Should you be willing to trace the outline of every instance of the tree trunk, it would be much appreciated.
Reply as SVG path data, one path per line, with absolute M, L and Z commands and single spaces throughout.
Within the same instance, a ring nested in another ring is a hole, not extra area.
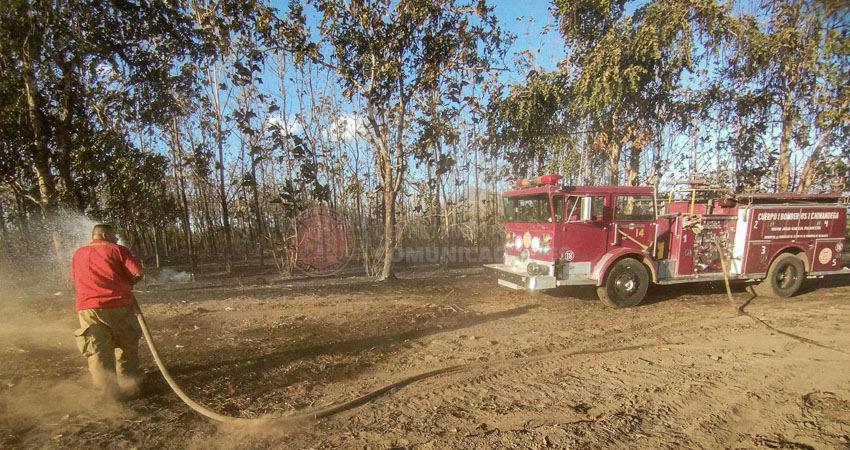
M 18 213 L 18 226 L 22 236 L 24 245 L 24 250 L 28 252 L 31 250 L 31 241 L 32 233 L 30 232 L 29 217 L 29 213 L 26 208 L 27 202 L 22 196 L 16 196 L 16 205 Z
M 11 245 L 11 241 L 7 227 L 5 213 L 2 202 L 0 202 L 0 235 L 4 244 L 3 247 L 3 251 L 0 256 L 4 257 L 12 253 Z
M 383 265 L 380 280 L 386 280 L 396 278 L 392 271 L 392 257 L 395 235 L 394 231 L 395 223 L 395 202 L 396 192 L 392 185 L 392 180 L 393 168 L 389 159 L 385 162 L 383 170 L 387 175 L 387 182 L 385 182 L 383 187 L 384 193 L 383 197 L 384 201 L 384 245 Z
M 262 269 L 264 266 L 264 232 L 263 217 L 260 205 L 259 198 L 258 184 L 256 174 L 256 160 L 253 152 L 250 152 L 251 166 L 251 174 L 253 179 L 252 190 L 252 194 L 256 218 L 257 250 L 259 257 L 259 264 Z
M 180 140 L 178 123 L 176 117 L 171 122 L 172 132 L 173 147 L 176 154 L 174 169 L 177 180 L 182 210 L 181 219 L 184 231 L 183 236 L 187 248 L 189 264 L 193 273 L 197 271 L 197 263 L 195 257 L 195 251 L 191 228 L 189 207 L 186 192 L 185 178 L 183 172 L 184 165 L 182 144 Z
M 786 95 L 783 105 L 782 112 L 782 126 L 780 142 L 780 146 L 779 167 L 777 188 L 779 192 L 788 192 L 791 188 L 791 153 L 790 144 L 794 121 L 791 109 L 790 100 L 790 95 Z
M 832 136 L 832 130 L 830 129 L 825 132 L 806 161 L 801 175 L 800 182 L 797 188 L 797 193 L 807 193 L 814 183 L 816 178 L 816 165 L 820 162 L 822 150 L 830 140 Z
M 201 198 L 203 217 L 207 224 L 207 240 L 209 247 L 209 255 L 214 258 L 218 258 L 218 249 L 216 243 L 216 228 L 213 222 L 211 213 L 210 212 L 209 200 L 206 191 L 206 187 L 202 185 L 199 185 L 199 194 Z
M 479 181 L 479 173 L 478 152 L 477 145 L 475 145 L 475 128 L 473 123 L 473 138 L 474 160 L 474 169 L 475 211 L 475 231 L 474 235 L 477 254 L 480 254 L 481 250 L 480 233 L 480 204 Z
M 161 266 L 161 246 L 160 233 L 157 226 L 152 226 L 153 237 L 154 241 L 153 242 L 155 258 L 155 267 L 160 268 Z
M 63 73 L 63 96 L 62 105 L 60 111 L 60 122 L 56 134 L 57 152 L 59 156 L 57 165 L 60 177 L 63 180 L 65 192 L 73 198 L 75 207 L 80 211 L 85 210 L 86 202 L 83 195 L 78 188 L 72 176 L 72 160 L 71 155 L 72 151 L 71 134 L 73 115 L 72 109 L 75 98 L 72 86 L 75 63 L 71 62 L 63 65 L 62 69 Z
M 642 151 L 638 146 L 633 146 L 631 150 L 630 158 L 629 162 L 628 179 L 628 184 L 631 186 L 638 186 L 639 182 L 640 159 Z
M 48 136 L 49 132 L 47 121 L 42 112 L 41 107 L 42 103 L 28 49 L 23 50 L 22 66 L 23 80 L 25 87 L 28 113 L 32 126 L 35 140 L 34 144 L 32 158 L 36 172 L 39 189 L 39 205 L 52 237 L 56 258 L 61 258 L 62 252 L 61 239 L 56 225 L 57 195 L 54 175 L 51 173 L 49 160 L 50 156 L 50 150 L 48 146 Z
M 223 133 L 220 115 L 217 119 L 217 138 L 219 169 L 218 171 L 219 177 L 219 199 L 222 210 L 222 219 L 225 238 L 225 247 L 224 251 L 225 261 L 225 267 L 227 272 L 233 271 L 233 261 L 232 238 L 227 200 L 225 181 L 224 161 L 223 156 Z
M 609 151 L 609 184 L 614 186 L 619 185 L 620 172 L 620 168 L 619 166 L 621 149 L 618 142 L 611 140 L 608 145 Z

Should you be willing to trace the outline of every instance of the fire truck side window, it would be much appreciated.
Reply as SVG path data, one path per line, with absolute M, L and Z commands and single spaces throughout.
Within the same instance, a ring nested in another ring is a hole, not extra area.
M 574 196 L 570 196 L 567 205 L 568 222 L 572 222 L 579 221 L 581 217 L 581 197 Z
M 655 219 L 655 215 L 653 203 L 653 196 L 649 195 L 624 195 L 617 197 L 615 208 L 615 221 L 646 221 Z
M 510 222 L 531 223 L 548 223 L 552 222 L 552 217 L 550 207 L 549 196 L 545 194 L 541 194 L 527 197 L 504 197 L 505 217 L 506 221 Z
M 603 219 L 605 196 L 593 196 L 591 202 L 591 220 L 598 221 Z
M 556 222 L 564 222 L 564 213 L 565 197 L 562 195 L 555 195 L 552 199 L 553 205 L 553 209 Z

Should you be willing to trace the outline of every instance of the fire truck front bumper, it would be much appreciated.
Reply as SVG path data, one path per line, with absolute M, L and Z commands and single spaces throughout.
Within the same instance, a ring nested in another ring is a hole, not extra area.
M 526 271 L 511 265 L 499 264 L 486 264 L 485 271 L 497 279 L 498 284 L 516 290 L 538 290 L 551 289 L 557 287 L 557 282 L 555 276 L 549 275 L 530 275 Z

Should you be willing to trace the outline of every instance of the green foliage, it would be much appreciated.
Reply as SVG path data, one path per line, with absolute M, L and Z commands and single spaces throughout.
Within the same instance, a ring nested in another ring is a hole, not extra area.
M 821 1 L 786 0 L 766 5 L 754 15 L 745 15 L 730 21 L 729 27 L 734 37 L 728 45 L 728 56 L 718 78 L 716 89 L 725 93 L 727 100 L 716 107 L 731 124 L 759 127 L 761 140 L 768 143 L 764 151 L 774 154 L 778 162 L 766 173 L 770 176 L 758 183 L 763 189 L 783 191 L 793 189 L 796 183 L 798 190 L 805 191 L 830 174 L 823 169 L 839 156 L 836 150 L 847 146 L 850 93 L 850 6 L 843 2 Z M 802 169 L 797 179 L 793 165 L 795 159 Z
M 658 0 L 646 3 L 629 16 L 625 12 L 626 1 L 582 0 L 555 0 L 554 11 L 569 52 L 567 59 L 560 62 L 558 72 L 528 79 L 525 86 L 513 86 L 509 96 L 493 103 L 490 109 L 490 130 L 498 151 L 503 151 L 514 168 L 524 171 L 530 161 L 537 162 L 537 171 L 551 161 L 551 167 L 589 172 L 587 161 L 599 159 L 593 153 L 604 154 L 608 159 L 608 183 L 617 184 L 622 181 L 620 174 L 620 155 L 630 150 L 628 181 L 637 184 L 640 159 L 643 149 L 659 141 L 666 126 L 676 125 L 678 130 L 685 130 L 691 122 L 690 106 L 682 84 L 682 77 L 696 71 L 700 56 L 699 48 L 712 47 L 724 36 L 726 8 L 712 0 Z M 573 171 L 567 178 L 577 179 Z
M 612 152 L 610 182 L 619 183 L 618 154 L 631 149 L 630 178 L 636 182 L 634 171 L 643 148 L 659 139 L 665 124 L 678 123 L 682 131 L 689 123 L 688 116 L 681 113 L 684 89 L 681 83 L 683 74 L 694 73 L 697 60 L 697 41 L 712 42 L 723 36 L 726 8 L 712 0 L 657 0 L 646 4 L 636 10 L 632 17 L 625 15 L 621 4 L 612 5 L 591 3 L 594 18 L 606 14 L 595 28 L 575 20 L 566 9 L 570 2 L 556 2 L 559 6 L 561 26 L 569 47 L 576 49 L 571 59 L 571 89 L 573 101 L 569 106 L 572 115 L 587 119 L 589 132 L 594 136 L 597 151 Z
M 621 155 L 629 155 L 627 181 L 637 183 L 642 168 L 651 167 L 656 180 L 671 163 L 670 156 L 683 154 L 679 149 L 653 150 L 653 160 L 648 166 L 643 150 L 682 140 L 684 133 L 696 140 L 687 145 L 710 154 L 720 170 L 724 160 L 736 173 L 733 177 L 738 189 L 803 190 L 827 184 L 824 178 L 835 175 L 840 148 L 846 148 L 850 121 L 850 7 L 845 2 L 789 0 L 735 8 L 715 0 L 654 0 L 638 6 L 631 15 L 626 13 L 626 1 L 584 0 L 554 0 L 554 10 L 569 53 L 555 73 L 527 80 L 525 86 L 511 86 L 510 94 L 490 105 L 490 130 L 497 148 L 514 168 L 524 169 L 523 162 L 538 160 L 538 171 L 544 161 L 551 167 L 576 168 L 572 161 L 582 161 L 577 169 L 589 172 L 589 164 L 603 154 L 608 160 L 608 183 L 623 182 Z M 555 139 L 561 133 L 586 139 Z M 698 155 L 688 155 L 695 166 Z
M 47 207 L 61 203 L 83 209 L 99 201 L 91 193 L 110 171 L 109 152 L 128 150 L 127 141 L 119 137 L 126 133 L 128 123 L 159 123 L 173 104 L 172 93 L 179 89 L 191 89 L 187 73 L 177 70 L 182 59 L 196 57 L 202 50 L 197 44 L 199 33 L 191 24 L 190 17 L 173 2 L 105 2 L 81 0 L 59 2 L 14 0 L 0 4 L 0 52 L 0 88 L 7 99 L 0 114 L 0 128 L 5 129 L 3 152 L 21 151 L 20 159 L 1 166 L 3 181 L 34 202 Z
M 176 221 L 179 216 L 179 210 L 176 198 L 166 189 L 168 162 L 165 156 L 135 151 L 130 145 L 126 145 L 120 150 L 111 151 L 108 157 L 111 168 L 107 171 L 111 175 L 97 186 L 94 193 L 102 201 L 88 212 L 92 217 L 119 224 L 130 230 L 132 226 L 149 225 L 159 228 Z M 105 172 L 101 169 L 101 174 Z
M 515 176 L 528 176 L 542 171 L 545 164 L 556 159 L 552 156 L 558 154 L 571 137 L 571 132 L 565 110 L 571 101 L 565 77 L 558 73 L 542 73 L 533 72 L 525 84 L 511 87 L 510 92 L 506 97 L 493 99 L 488 108 L 490 147 L 491 151 L 504 157 L 509 165 L 511 174 Z

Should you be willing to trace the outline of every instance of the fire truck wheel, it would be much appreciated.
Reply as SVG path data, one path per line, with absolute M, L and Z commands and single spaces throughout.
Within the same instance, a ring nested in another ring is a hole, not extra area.
M 782 298 L 786 298 L 795 294 L 801 286 L 805 276 L 805 271 L 803 263 L 799 258 L 789 253 L 785 253 L 780 255 L 773 261 L 768 270 L 766 278 L 754 286 L 755 293 L 760 296 Z
M 647 291 L 649 280 L 647 269 L 638 260 L 627 258 L 616 262 L 607 272 L 604 284 L 597 288 L 598 297 L 609 306 L 616 308 L 622 308 L 636 306 L 643 300 Z

